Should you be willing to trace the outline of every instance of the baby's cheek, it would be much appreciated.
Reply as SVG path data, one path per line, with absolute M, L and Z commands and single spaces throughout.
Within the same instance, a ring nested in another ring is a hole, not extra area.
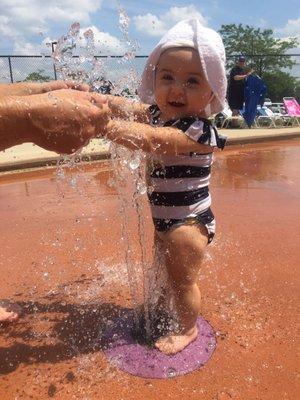
M 163 91 L 159 91 L 155 93 L 155 99 L 158 106 L 163 105 L 166 101 L 166 96 L 164 92 Z

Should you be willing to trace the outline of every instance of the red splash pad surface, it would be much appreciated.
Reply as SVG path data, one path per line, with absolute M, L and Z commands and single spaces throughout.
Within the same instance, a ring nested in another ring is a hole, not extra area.
M 202 400 L 272 400 L 277 399 L 292 400 L 297 399 L 295 343 L 296 320 L 299 286 L 300 178 L 299 174 L 300 142 L 296 140 L 258 145 L 233 146 L 221 153 L 217 153 L 211 188 L 218 229 L 216 239 L 210 246 L 199 279 L 203 300 L 202 313 L 216 330 L 218 345 L 214 355 L 204 367 L 194 373 L 169 380 L 149 380 L 135 377 L 110 366 L 103 354 L 102 335 L 107 326 L 107 318 L 115 319 L 131 307 L 128 287 L 115 274 L 124 273 L 124 250 L 122 239 L 120 204 L 116 192 L 107 186 L 111 166 L 109 162 L 93 164 L 77 176 L 77 189 L 73 189 L 71 180 L 61 187 L 52 170 L 5 175 L 0 177 L 0 244 L 1 298 L 9 298 L 23 307 L 24 315 L 17 324 L 0 327 L 0 400 L 53 398 L 62 399 L 87 398 L 92 400 L 149 399 L 164 398 Z M 136 226 L 136 219 L 128 209 L 128 230 Z M 132 232 L 132 253 L 141 251 Z M 149 235 L 153 231 L 149 222 Z M 145 209 L 145 218 L 150 217 Z

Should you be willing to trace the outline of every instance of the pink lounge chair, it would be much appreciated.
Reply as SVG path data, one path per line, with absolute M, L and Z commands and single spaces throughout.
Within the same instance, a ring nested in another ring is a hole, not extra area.
M 299 126 L 300 126 L 299 120 L 300 118 L 300 107 L 296 99 L 292 97 L 284 97 L 283 100 L 283 102 L 287 112 L 287 114 L 293 118 L 293 125 L 295 124 Z

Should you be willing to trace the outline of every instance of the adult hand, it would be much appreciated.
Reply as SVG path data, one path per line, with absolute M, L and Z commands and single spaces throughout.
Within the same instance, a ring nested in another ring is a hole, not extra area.
M 88 84 L 81 83 L 74 81 L 65 81 L 60 80 L 56 81 L 52 81 L 41 83 L 42 87 L 42 91 L 39 93 L 43 93 L 56 90 L 65 89 L 71 89 L 88 92 L 90 88 Z
M 104 131 L 109 119 L 109 109 L 103 97 L 95 93 L 82 92 L 70 89 L 63 89 L 39 95 L 33 95 L 21 98 L 27 113 L 27 126 L 28 131 L 27 141 L 30 141 L 46 149 L 61 153 L 72 153 L 86 145 L 91 138 L 98 136 Z
M 66 81 L 58 80 L 60 81 L 38 82 L 24 82 L 9 84 L 0 84 L 0 96 L 22 96 L 45 93 L 51 91 L 63 89 L 74 89 L 87 92 L 89 91 L 89 86 L 86 84 L 80 83 L 73 81 Z

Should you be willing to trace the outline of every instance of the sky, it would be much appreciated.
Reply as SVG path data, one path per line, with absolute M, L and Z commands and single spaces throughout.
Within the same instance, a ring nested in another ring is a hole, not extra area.
M 67 33 L 72 23 L 79 22 L 81 27 L 81 34 L 91 28 L 95 36 L 96 54 L 124 54 L 127 41 L 138 44 L 137 54 L 147 55 L 165 32 L 177 22 L 183 19 L 197 16 L 207 26 L 216 30 L 220 29 L 222 24 L 239 23 L 246 24 L 256 27 L 273 29 L 275 36 L 282 38 L 296 36 L 300 40 L 300 9 L 298 0 L 291 0 L 287 3 L 282 0 L 243 0 L 197 0 L 191 1 L 161 0 L 108 0 L 0 0 L 0 55 L 12 54 L 17 55 L 31 55 L 50 54 L 50 42 L 55 41 Z M 128 37 L 120 28 L 119 13 L 120 8 L 124 9 L 129 19 Z M 300 53 L 300 46 L 293 52 Z

